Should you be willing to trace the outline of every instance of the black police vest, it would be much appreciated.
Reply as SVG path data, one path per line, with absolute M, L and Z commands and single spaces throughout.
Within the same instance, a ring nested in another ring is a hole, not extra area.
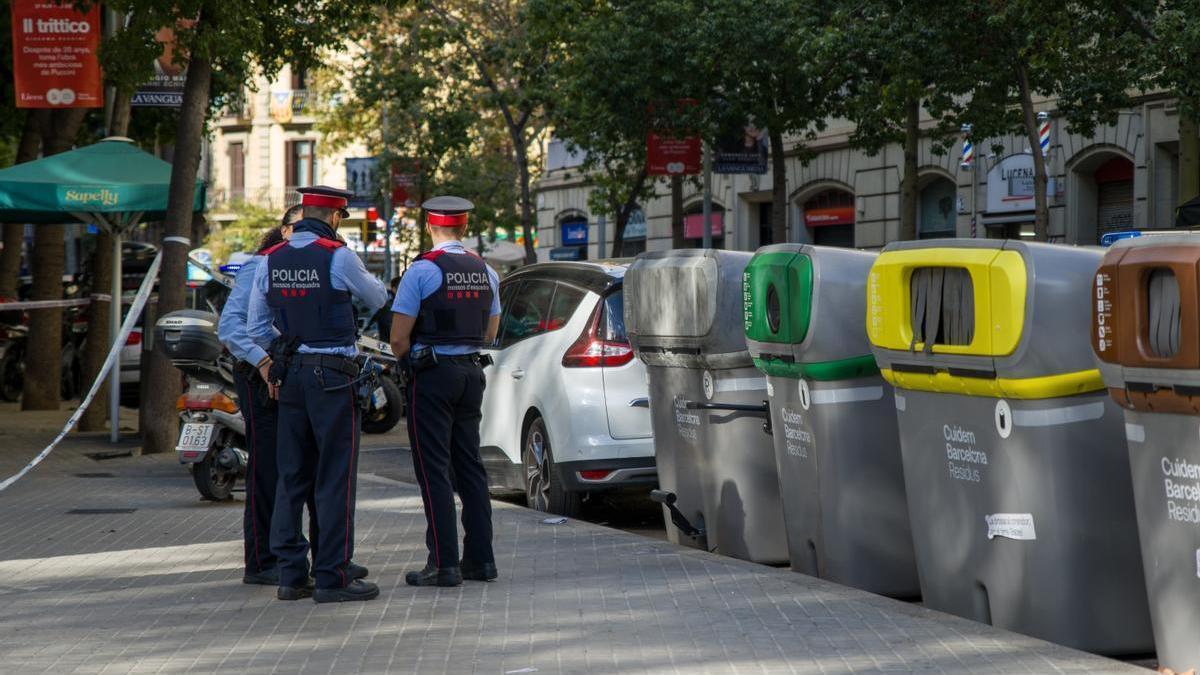
M 450 254 L 441 249 L 420 255 L 417 260 L 427 260 L 436 265 L 442 273 L 442 283 L 438 290 L 422 300 L 413 333 L 413 342 L 429 345 L 462 345 L 480 347 L 487 347 L 486 334 L 493 301 L 493 294 L 486 263 L 480 258 L 470 253 Z
M 344 245 L 340 242 L 321 238 L 303 247 L 293 247 L 284 242 L 266 251 L 269 284 L 266 300 L 274 312 L 275 326 L 286 339 L 297 338 L 301 344 L 311 347 L 333 347 L 354 345 L 356 338 L 356 329 L 350 293 L 333 288 L 331 277 L 331 267 L 336 250 Z

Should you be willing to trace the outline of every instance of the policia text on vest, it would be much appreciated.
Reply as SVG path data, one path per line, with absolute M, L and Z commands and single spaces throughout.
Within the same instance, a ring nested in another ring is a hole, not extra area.
M 397 290 L 391 333 L 392 352 L 406 364 L 409 407 L 408 426 L 415 470 L 421 490 L 427 524 L 426 543 L 429 552 L 425 568 L 407 573 L 405 582 L 414 586 L 455 586 L 466 580 L 489 581 L 497 577 L 492 541 L 491 512 L 486 474 L 480 458 L 479 436 L 486 358 L 479 351 L 494 341 L 499 322 L 498 277 L 481 259 L 465 249 L 460 240 L 473 204 L 458 197 L 438 197 L 423 203 L 434 249 L 420 256 L 407 270 Z M 464 535 L 460 560 L 454 498 L 455 487 L 462 500 Z M 449 468 L 453 467 L 456 485 L 450 483 Z

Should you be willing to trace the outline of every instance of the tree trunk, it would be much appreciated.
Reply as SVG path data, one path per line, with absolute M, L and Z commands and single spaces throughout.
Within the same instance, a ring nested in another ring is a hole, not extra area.
M 1179 119 L 1178 206 L 1185 203 L 1195 197 L 1200 195 L 1200 128 L 1194 118 L 1183 112 L 1185 106 L 1180 106 L 1181 112 Z
M 648 170 L 644 166 L 630 188 L 627 198 L 623 204 L 618 205 L 614 204 L 615 208 L 616 219 L 611 252 L 611 258 L 617 258 L 622 257 L 624 236 L 628 221 L 637 205 L 637 196 L 641 194 L 648 175 Z M 604 242 L 600 242 L 598 249 L 602 254 Z
M 110 293 L 114 266 L 111 252 L 113 240 L 112 234 L 101 228 L 96 238 L 96 245 L 90 260 L 92 301 L 89 308 L 87 337 L 82 360 L 82 382 L 92 383 L 97 376 L 110 348 L 109 318 L 112 302 L 119 302 L 121 298 L 113 298 L 111 302 L 99 300 L 96 296 Z M 118 377 L 108 377 L 105 385 L 101 386 L 91 404 L 80 419 L 79 426 L 80 431 L 103 431 L 106 426 L 109 387 L 119 380 L 119 361 L 112 370 Z M 114 100 L 108 136 L 127 136 L 131 113 L 130 96 L 128 92 L 117 88 Z
M 899 240 L 912 240 L 917 238 L 917 217 L 919 193 L 918 188 L 919 149 L 920 135 L 920 99 L 913 97 L 905 101 L 905 122 L 904 161 L 903 173 L 900 186 L 900 219 Z
M 1019 64 L 1016 70 L 1021 105 L 1027 137 L 1030 143 L 1034 166 L 1035 218 L 1034 224 L 1036 241 L 1043 242 L 1048 241 L 1048 217 L 1047 188 L 1048 180 L 1046 163 L 1041 151 L 1038 133 L 1038 125 L 1032 101 L 1032 96 L 1025 64 Z
M 29 330 L 25 358 L 26 367 L 21 410 L 55 410 L 59 409 L 60 395 L 62 323 L 62 309 L 57 308 L 29 310 Z M 61 300 L 63 293 L 62 275 L 65 261 L 64 238 L 64 224 L 38 225 L 34 231 L 33 259 L 31 265 L 33 277 L 32 300 Z
M 772 243 L 778 244 L 788 242 L 789 238 L 787 223 L 787 173 L 782 132 L 778 125 L 772 125 L 768 130 L 772 168 L 772 216 L 771 221 Z
M 199 165 L 212 73 L 211 61 L 205 55 L 193 54 L 189 62 L 179 117 L 162 246 L 163 256 L 159 276 L 159 288 L 157 308 L 159 316 L 184 307 L 187 253 L 191 247 L 178 239 L 190 240 L 193 218 L 193 198 Z M 154 393 L 140 402 L 139 425 L 143 435 L 143 453 L 154 453 L 174 450 L 177 426 L 174 403 L 180 392 L 180 376 L 157 346 L 153 345 L 142 373 L 145 390 Z M 147 324 L 144 329 L 152 331 L 154 326 Z
M 60 395 L 62 332 L 62 307 L 30 311 L 29 329 L 25 362 L 25 376 L 22 400 L 22 410 L 55 410 L 59 409 Z M 33 286 L 31 296 L 32 300 L 61 300 L 63 295 L 63 278 L 65 262 L 64 224 L 36 226 L 32 262 Z M 86 114 L 86 109 L 53 110 L 50 115 L 41 118 L 43 156 L 51 156 L 71 148 Z
M 523 136 L 523 132 L 514 129 L 512 134 L 518 173 L 521 214 L 521 223 L 527 264 L 537 263 L 537 257 L 534 245 L 533 213 L 530 186 L 531 181 L 528 162 L 528 145 Z
M 676 249 L 686 248 L 687 244 L 685 236 L 683 209 L 683 176 L 675 175 L 670 178 L 671 200 L 671 219 L 672 247 Z
M 3 249 L 0 253 L 0 297 L 16 297 L 17 293 L 25 227 L 24 223 L 4 223 L 3 228 Z M 40 132 L 45 122 L 38 117 L 49 117 L 50 110 L 41 109 L 27 111 L 23 128 L 14 163 L 20 164 L 36 159 L 40 151 L 42 139 Z

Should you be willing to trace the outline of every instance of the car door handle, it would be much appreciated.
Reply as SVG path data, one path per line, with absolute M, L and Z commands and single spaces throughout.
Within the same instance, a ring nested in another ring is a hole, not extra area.
M 632 399 L 628 404 L 629 407 L 634 408 L 649 408 L 649 400 L 645 397 Z
M 517 368 L 511 371 L 511 377 L 518 380 L 522 379 L 525 375 L 525 370 Z

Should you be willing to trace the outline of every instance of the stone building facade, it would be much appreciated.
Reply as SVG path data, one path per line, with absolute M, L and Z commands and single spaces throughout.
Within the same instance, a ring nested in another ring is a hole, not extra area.
M 1069 132 L 1065 120 L 1055 116 L 1053 101 L 1040 101 L 1036 107 L 1051 114 L 1048 197 L 1051 241 L 1084 245 L 1096 244 L 1105 231 L 1171 227 L 1178 198 L 1178 116 L 1173 100 L 1150 96 L 1087 138 Z M 849 145 L 851 126 L 836 120 L 807 146 L 814 155 L 805 163 L 792 151 L 787 158 L 788 240 L 876 249 L 898 238 L 900 219 L 900 183 L 904 160 L 898 144 L 872 156 Z M 918 223 L 919 237 L 1031 237 L 1033 220 L 1032 155 L 1023 135 L 993 139 L 977 139 L 975 167 L 967 171 L 960 166 L 959 143 L 940 155 L 928 137 L 920 144 Z M 546 170 L 537 185 L 538 259 L 597 258 L 600 219 L 587 208 L 589 185 L 578 169 L 582 159 L 554 141 L 548 148 Z M 712 182 L 714 243 L 726 249 L 753 250 L 770 241 L 772 176 L 768 175 L 715 175 Z M 659 180 L 654 197 L 639 206 L 621 249 L 627 254 L 672 247 L 669 184 Z M 688 241 L 698 246 L 703 232 L 700 183 L 685 180 L 684 209 Z M 611 250 L 613 226 L 605 227 L 606 252 Z

